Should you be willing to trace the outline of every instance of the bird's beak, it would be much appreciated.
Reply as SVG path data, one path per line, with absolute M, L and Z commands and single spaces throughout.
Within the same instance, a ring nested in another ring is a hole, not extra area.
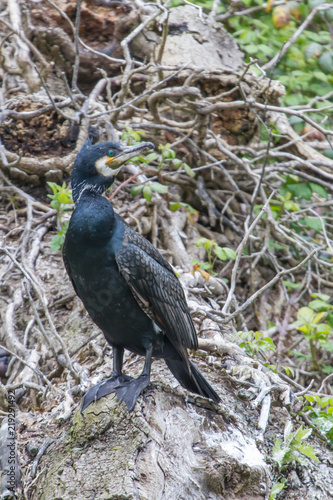
M 149 142 L 145 142 L 132 146 L 124 147 L 122 151 L 117 155 L 109 159 L 105 163 L 110 169 L 119 171 L 121 166 L 127 161 L 137 155 L 144 151 L 151 150 L 149 149 L 154 149 L 154 145 Z

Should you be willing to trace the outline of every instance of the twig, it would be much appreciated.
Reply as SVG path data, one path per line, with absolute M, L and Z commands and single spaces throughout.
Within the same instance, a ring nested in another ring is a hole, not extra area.
M 75 52 L 75 60 L 73 70 L 72 85 L 72 89 L 73 91 L 77 91 L 77 83 L 80 60 L 79 39 L 79 32 L 81 12 L 81 6 L 82 0 L 77 0 L 76 5 L 76 16 L 74 36 Z
M 296 266 L 288 270 L 287 269 L 279 272 L 274 278 L 256 292 L 244 303 L 224 320 L 223 323 L 228 323 L 236 316 L 243 311 L 266 290 L 271 287 L 284 276 L 293 273 L 302 267 L 321 249 L 325 247 L 321 246 L 312 250 L 308 256 L 304 259 Z
M 291 46 L 291 45 L 295 43 L 299 37 L 311 22 L 318 12 L 325 11 L 333 8 L 331 4 L 323 4 L 325 5 L 320 5 L 314 8 L 305 20 L 285 44 L 279 53 L 274 56 L 271 60 L 262 66 L 263 70 L 267 71 L 269 69 L 273 67 L 279 59 L 281 59 Z
M 41 458 L 43 456 L 47 449 L 54 441 L 53 439 L 47 438 L 44 442 L 40 448 L 32 465 L 31 470 L 31 476 L 33 479 L 36 475 L 38 465 Z
M 254 228 L 267 210 L 270 201 L 273 196 L 274 191 L 270 196 L 258 215 L 253 222 L 249 228 L 246 232 L 243 239 L 239 245 L 236 251 L 236 258 L 232 273 L 230 286 L 229 293 L 222 311 L 223 314 L 228 314 L 229 309 L 232 299 L 236 285 L 236 279 L 241 257 L 245 246 Z
M 63 395 L 63 391 L 58 388 L 55 388 L 47 378 L 39 369 L 31 367 L 26 361 L 14 352 L 9 349 L 10 348 L 3 346 L 5 345 L 0 344 L 0 348 L 4 349 L 6 351 L 12 356 L 13 356 L 35 373 L 37 376 L 42 378 L 45 382 L 49 388 L 50 390 L 55 391 Z
M 6 248 L 0 247 L 0 251 L 6 254 L 12 261 L 15 265 L 27 279 L 31 283 L 33 287 L 36 292 L 44 311 L 44 313 L 50 325 L 52 331 L 54 335 L 60 344 L 63 350 L 67 363 L 67 367 L 70 371 L 75 379 L 78 380 L 80 379 L 79 375 L 76 372 L 73 367 L 65 344 L 63 340 L 57 331 L 54 325 L 53 321 L 47 308 L 46 301 L 40 288 L 38 284 L 27 269 L 24 268 Z

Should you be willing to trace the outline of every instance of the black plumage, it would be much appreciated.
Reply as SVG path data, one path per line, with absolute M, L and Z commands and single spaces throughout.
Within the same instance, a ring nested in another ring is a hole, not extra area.
M 104 143 L 93 145 L 88 141 L 77 155 L 72 174 L 72 186 L 75 209 L 71 218 L 65 240 L 63 254 L 66 269 L 75 289 L 93 320 L 103 332 L 107 341 L 113 348 L 113 372 L 110 378 L 89 389 L 83 399 L 81 412 L 92 402 L 109 393 L 116 392 L 120 401 L 124 401 L 131 411 L 140 393 L 150 382 L 151 357 L 163 358 L 173 374 L 184 387 L 193 392 L 219 402 L 219 397 L 188 357 L 187 348 L 197 349 L 197 337 L 182 288 L 172 268 L 152 244 L 136 232 L 119 216 L 114 211 L 112 205 L 102 194 L 113 182 L 116 175 L 125 161 L 143 151 L 153 147 L 152 143 L 143 143 L 128 148 L 118 143 Z M 146 357 L 142 374 L 136 380 L 122 373 L 124 348 Z

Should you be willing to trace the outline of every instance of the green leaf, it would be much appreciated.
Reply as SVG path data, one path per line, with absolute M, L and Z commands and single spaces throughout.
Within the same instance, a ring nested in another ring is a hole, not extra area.
M 143 186 L 142 193 L 144 197 L 147 201 L 151 201 L 152 195 L 152 191 L 150 185 L 147 184 Z
M 285 484 L 286 480 L 285 478 L 282 478 L 280 482 L 277 482 L 273 484 L 270 495 L 269 500 L 276 500 L 278 494 L 285 488 Z
M 328 195 L 328 194 L 325 188 L 320 185 L 316 184 L 317 183 L 310 182 L 309 184 L 313 192 L 317 193 L 320 196 L 326 199 L 327 199 Z M 333 153 L 333 150 L 332 151 Z
M 282 366 L 282 370 L 283 369 L 289 377 L 290 374 L 292 377 L 295 377 L 295 372 L 293 368 L 286 366 Z
M 168 186 L 162 185 L 161 183 L 155 182 L 150 182 L 149 185 L 151 189 L 151 191 L 156 192 L 162 194 L 166 194 L 168 191 Z
M 294 443 L 300 443 L 303 441 L 304 441 L 309 438 L 312 433 L 312 429 L 305 429 L 301 426 L 295 433 L 293 439 Z
M 294 283 L 289 280 L 283 280 L 283 284 L 285 285 L 287 289 L 294 290 L 292 289 L 297 289 L 301 288 L 302 284 L 300 283 Z
M 323 154 L 327 157 L 331 159 L 333 159 L 333 149 L 325 149 L 323 152 Z
M 324 73 L 320 71 L 314 71 L 313 74 L 314 77 L 324 83 L 328 83 L 328 76 Z
M 303 219 L 304 224 L 310 228 L 315 230 L 316 231 L 321 231 L 322 229 L 322 223 L 320 219 L 315 217 L 308 217 L 308 216 Z
M 274 446 L 272 452 L 272 458 L 278 465 L 280 469 L 284 463 L 287 451 L 289 451 L 284 448 L 282 448 L 282 440 L 279 438 L 277 438 Z
M 70 200 L 68 196 L 65 192 L 60 192 L 62 193 L 59 193 L 58 197 L 58 201 L 63 204 L 67 204 L 71 201 Z
M 306 59 L 310 59 L 312 58 L 317 59 L 321 54 L 323 50 L 323 46 L 317 42 L 312 42 L 306 47 L 305 52 L 305 57 Z
M 145 156 L 145 159 L 149 162 L 156 160 L 159 156 L 157 153 L 153 152 Z
M 195 173 L 187 163 L 183 163 L 183 167 L 185 171 L 185 172 L 188 176 L 192 178 L 195 177 Z
M 312 195 L 312 191 L 308 183 L 298 183 L 296 184 L 288 185 L 288 190 L 294 194 L 296 196 L 303 198 L 307 200 L 310 200 Z
M 131 195 L 134 196 L 135 196 L 142 193 L 144 186 L 145 185 L 139 185 L 137 186 L 133 186 L 130 190 Z
M 309 307 L 314 310 L 324 309 L 327 310 L 329 306 L 330 305 L 326 303 L 328 302 L 321 300 L 317 299 L 310 302 L 309 303 Z
M 325 52 L 320 56 L 318 60 L 318 64 L 320 68 L 323 72 L 327 74 L 331 74 L 333 71 L 333 56 L 331 52 Z M 318 78 L 315 73 L 318 73 L 316 72 L 313 74 Z
M 172 164 L 176 169 L 180 167 L 182 163 L 182 161 L 180 159 L 176 158 L 172 160 Z
M 179 210 L 181 207 L 181 203 L 179 202 L 170 202 L 169 205 L 170 210 L 174 212 L 175 211 Z
M 320 293 L 314 293 L 310 295 L 312 296 L 310 297 L 317 298 L 318 298 L 323 301 L 328 302 L 331 300 L 331 296 L 326 294 Z
M 309 307 L 301 307 L 298 312 L 297 317 L 302 323 L 311 324 L 312 324 L 314 320 L 316 315 L 315 314 Z
M 308 444 L 304 443 L 299 446 L 298 451 L 309 458 L 318 462 L 319 461 L 316 455 L 316 452 L 312 446 Z
M 224 249 L 218 246 L 215 246 L 214 249 L 214 251 L 216 255 L 219 259 L 223 261 L 227 260 L 228 257 L 227 254 Z
M 259 341 L 259 343 L 261 346 L 274 351 L 276 350 L 276 347 L 274 343 L 270 337 L 265 337 Z
M 203 245 L 208 241 L 207 238 L 201 237 L 203 238 L 199 238 L 195 244 L 198 247 Z
M 257 55 L 258 51 L 258 50 L 257 46 L 253 44 L 248 44 L 250 45 L 244 45 L 243 44 L 242 49 L 250 55 Z
M 56 234 L 58 235 L 53 236 L 53 238 L 51 240 L 50 247 L 51 251 L 58 251 L 62 249 L 64 242 L 64 235 Z
M 322 372 L 326 374 L 330 374 L 333 373 L 333 366 L 325 365 L 322 368 Z
M 232 249 L 227 247 L 223 247 L 224 252 L 227 254 L 227 257 L 233 260 L 237 259 L 236 258 L 236 252 Z

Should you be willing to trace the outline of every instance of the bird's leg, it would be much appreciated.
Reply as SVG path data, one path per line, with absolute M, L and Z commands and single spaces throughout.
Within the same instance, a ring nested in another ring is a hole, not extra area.
M 97 401 L 102 397 L 114 392 L 117 392 L 117 389 L 123 387 L 134 379 L 122 373 L 123 357 L 124 353 L 124 349 L 119 347 L 113 347 L 113 369 L 111 377 L 90 388 L 87 392 L 83 397 L 81 407 L 81 413 L 93 402 Z
M 152 359 L 153 346 L 151 345 L 146 352 L 144 368 L 141 374 L 137 379 L 133 379 L 122 387 L 116 388 L 116 392 L 118 396 L 120 404 L 123 400 L 124 401 L 129 411 L 132 411 L 138 398 L 140 394 L 148 385 L 150 381 L 150 375 Z

